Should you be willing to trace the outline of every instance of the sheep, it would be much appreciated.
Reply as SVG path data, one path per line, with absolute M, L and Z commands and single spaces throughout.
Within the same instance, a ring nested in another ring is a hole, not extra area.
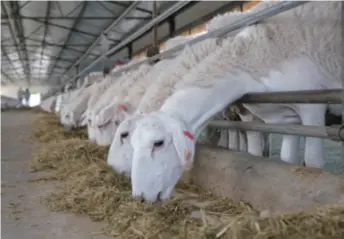
M 93 127 L 91 119 L 92 113 L 92 111 L 94 107 L 103 94 L 113 82 L 110 81 L 111 78 L 108 77 L 104 79 L 101 77 L 99 78 L 104 80 L 100 81 L 96 81 L 91 87 L 92 87 L 92 94 L 89 100 L 88 99 L 87 109 L 85 113 L 86 117 L 87 125 L 87 131 L 88 139 L 92 141 L 95 141 L 94 127 Z
M 173 85 L 190 69 L 201 60 L 217 48 L 217 47 L 220 42 L 216 39 L 209 39 L 190 47 L 186 47 L 181 55 L 175 60 L 173 62 L 166 72 L 160 75 L 158 80 L 154 81 L 154 85 L 148 88 L 134 114 L 131 112 L 133 108 L 132 105 L 128 104 L 128 99 L 120 104 L 126 109 L 118 108 L 115 105 L 109 106 L 109 113 L 118 125 L 119 121 L 124 115 L 133 115 L 120 124 L 116 132 L 109 151 L 107 162 L 114 170 L 127 175 L 130 175 L 131 169 L 131 162 L 126 161 L 131 160 L 132 150 L 127 139 L 120 139 L 122 134 L 129 138 L 134 127 L 136 120 L 146 113 L 149 113 L 159 108 L 167 97 L 172 94 Z M 194 36 L 182 37 L 179 36 L 166 41 L 164 50 L 166 50 L 194 38 Z M 224 21 L 214 24 L 210 24 L 213 20 L 209 22 L 208 30 L 214 30 L 228 24 Z M 243 139 L 243 134 L 240 135 L 242 150 L 245 150 L 245 143 Z M 223 142 L 220 138 L 219 145 L 222 146 L 227 146 L 228 142 Z M 232 143 L 231 147 L 235 149 L 237 147 Z M 199 53 L 201 55 L 193 55 Z M 233 135 L 232 131 L 229 135 Z M 225 135 L 221 134 L 221 138 Z
M 133 114 L 147 88 L 152 84 L 153 84 L 158 77 L 166 68 L 170 66 L 172 60 L 164 60 L 155 64 L 151 70 L 141 79 L 137 80 L 128 90 L 124 98 L 117 98 L 99 112 L 97 121 L 98 127 L 104 136 L 102 140 L 102 145 L 110 145 L 112 141 L 118 125 L 127 117 L 132 114 Z
M 84 87 L 82 91 L 82 94 L 79 94 L 77 98 L 75 98 L 73 104 L 70 105 L 67 112 L 65 112 L 66 121 L 68 126 L 76 128 L 81 126 L 82 121 L 85 117 L 84 113 L 86 112 L 87 108 L 88 102 L 94 90 L 92 87 L 88 86 L 89 87 Z M 83 119 L 82 115 L 84 115 Z
M 80 89 L 76 89 L 67 93 L 67 98 L 66 96 L 62 102 L 62 104 L 60 114 L 60 123 L 66 127 L 70 127 L 69 123 L 69 119 L 68 117 L 70 110 L 71 107 L 73 107 L 74 103 L 80 96 L 82 92 L 82 90 Z
M 105 101 L 105 104 L 101 105 L 97 110 L 97 116 L 94 120 L 96 136 L 96 141 L 98 145 L 109 145 L 111 142 L 113 132 L 117 129 L 116 125 L 112 124 L 107 127 L 104 127 L 105 123 L 104 117 L 105 115 L 100 113 L 101 107 L 107 104 L 121 100 L 126 96 L 133 85 L 137 83 L 138 79 L 142 78 L 151 70 L 152 66 L 146 64 L 142 64 L 138 69 L 133 71 L 129 77 L 125 77 L 120 81 L 120 85 L 115 88 L 111 88 L 110 95 L 111 96 L 110 101 Z M 108 131 L 107 128 L 111 128 Z
M 56 99 L 56 97 L 55 96 L 51 96 L 45 99 L 45 100 L 41 102 L 40 107 L 42 109 L 45 111 L 49 112 L 53 112 L 55 107 Z
M 153 68 L 143 79 L 138 81 L 128 90 L 128 94 L 122 102 L 118 102 L 117 103 L 118 99 L 113 102 L 109 105 L 102 109 L 98 114 L 98 125 L 101 127 L 111 127 L 112 130 L 103 129 L 103 131 L 108 131 L 109 137 L 109 141 L 112 141 L 113 133 L 116 129 L 111 126 L 110 123 L 118 126 L 121 121 L 127 116 L 133 114 L 133 111 L 137 106 L 140 102 L 143 95 L 150 84 L 157 79 L 162 72 L 169 67 L 172 61 L 167 59 L 155 64 Z M 183 37 L 177 36 L 165 42 L 165 46 L 162 51 L 166 50 L 175 46 L 183 43 L 192 38 L 193 37 Z
M 179 56 L 172 60 L 170 66 L 163 72 L 159 75 L 158 79 L 154 81 L 146 91 L 133 115 L 121 123 L 120 124 L 116 132 L 109 151 L 107 162 L 115 171 L 126 174 L 126 175 L 130 174 L 131 168 L 131 162 L 123 162 L 130 158 L 132 153 L 131 147 L 128 140 L 131 136 L 132 129 L 135 128 L 135 121 L 143 115 L 158 109 L 163 104 L 164 100 L 172 94 L 174 85 L 181 80 L 183 76 L 202 60 L 202 59 L 218 49 L 221 42 L 216 39 L 208 39 L 190 46 L 186 46 Z M 171 47 L 172 41 L 171 42 L 167 47 Z
M 192 167 L 195 150 L 195 142 L 203 128 L 211 117 L 247 93 L 257 92 L 301 90 L 310 90 L 341 87 L 341 63 L 343 59 L 340 49 L 341 45 L 341 7 L 339 2 L 311 2 L 270 18 L 260 24 L 249 26 L 245 37 L 235 36 L 224 39 L 222 47 L 206 58 L 189 72 L 180 83 L 175 85 L 175 92 L 164 103 L 159 110 L 149 114 L 137 121 L 130 140 L 133 150 L 131 177 L 132 197 L 140 197 L 144 200 L 150 202 L 169 199 L 177 182 L 184 171 Z M 293 109 L 300 117 L 302 125 L 325 126 L 324 117 L 327 104 L 293 104 Z M 307 166 L 322 167 L 324 162 L 318 162 L 317 157 L 323 154 L 323 140 L 306 137 L 305 161 Z M 275 3 L 262 2 L 258 9 Z
M 266 123 L 300 123 L 301 121 L 297 115 L 294 115 L 293 121 L 290 121 L 291 117 L 291 114 L 295 114 L 290 108 L 285 105 L 269 104 L 241 104 L 241 112 L 235 112 L 240 115 L 241 120 L 248 122 L 252 122 L 253 117 L 254 119 L 259 121 L 263 121 L 261 118 L 267 119 Z M 302 163 L 298 159 L 298 147 L 300 140 L 300 136 L 284 135 L 280 155 L 281 159 L 286 162 L 300 165 Z M 224 14 L 214 18 L 207 25 L 207 30 L 210 31 L 218 24 L 230 23 L 245 15 L 249 15 L 262 9 L 266 5 L 259 5 L 246 12 L 232 12 Z M 263 148 L 267 146 L 264 141 L 264 133 L 261 132 L 247 131 L 247 140 L 249 145 L 248 150 L 249 153 L 257 156 L 263 156 Z M 244 37 L 249 33 L 249 28 L 246 28 L 237 34 Z M 249 109 L 255 108 L 251 113 Z

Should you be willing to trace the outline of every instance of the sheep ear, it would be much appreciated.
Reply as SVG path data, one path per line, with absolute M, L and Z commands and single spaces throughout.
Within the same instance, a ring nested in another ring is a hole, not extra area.
M 129 117 L 132 113 L 132 111 L 131 107 L 129 103 L 119 103 L 121 104 L 117 104 L 117 109 L 122 111 L 127 119 L 127 117 Z
M 194 137 L 189 131 L 185 130 L 177 130 L 173 132 L 173 142 L 179 157 L 181 161 L 181 163 L 184 167 L 184 169 L 190 169 L 193 163 L 195 151 L 195 139 Z

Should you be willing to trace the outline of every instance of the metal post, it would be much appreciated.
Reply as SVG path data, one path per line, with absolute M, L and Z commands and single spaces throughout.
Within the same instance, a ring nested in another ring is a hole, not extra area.
M 80 67 L 78 63 L 75 67 L 76 75 L 78 75 L 80 70 Z M 78 82 L 79 82 L 81 78 L 79 77 L 76 79 L 77 85 L 78 88 L 80 86 L 80 82 L 79 85 L 78 87 Z
M 157 47 L 158 43 L 157 42 L 157 37 L 158 37 L 157 35 L 158 25 L 156 22 L 153 27 L 153 47 Z M 154 1 L 151 3 L 153 4 L 152 9 L 152 20 L 154 20 L 157 16 L 157 3 L 158 2 Z
M 127 47 L 128 49 L 128 53 L 129 59 L 131 59 L 133 54 L 132 45 L 132 43 L 129 43 Z
M 342 99 L 342 126 L 344 126 L 344 96 Z M 344 78 L 343 69 L 341 73 L 342 85 L 342 89 L 344 93 Z M 341 154 L 341 158 L 344 159 L 344 142 L 343 140 L 341 147 L 342 145 L 341 149 L 342 147 Z M 341 3 L 342 17 L 344 13 L 344 5 L 342 4 Z M 342 40 L 344 35 L 344 30 L 342 26 Z M 344 49 L 343 45 L 341 49 L 342 53 L 343 55 L 344 53 Z
M 168 24 L 169 22 L 169 37 L 173 37 L 173 35 L 175 31 L 175 19 L 173 16 L 169 19 Z

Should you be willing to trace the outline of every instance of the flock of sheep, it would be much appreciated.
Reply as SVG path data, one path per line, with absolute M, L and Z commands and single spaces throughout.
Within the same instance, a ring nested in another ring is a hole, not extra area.
M 303 90 L 332 89 L 341 88 L 341 66 L 343 59 L 341 48 L 341 2 L 309 2 L 265 20 L 258 24 L 247 27 L 235 35 L 229 35 L 222 38 L 210 38 L 186 47 L 169 58 L 161 60 L 154 64 L 144 64 L 121 73 L 115 73 L 124 66 L 117 67 L 105 78 L 99 73 L 90 74 L 81 88 L 48 98 L 41 105 L 44 110 L 58 112 L 62 124 L 67 127 L 78 127 L 87 126 L 89 140 L 94 141 L 100 145 L 111 145 L 107 161 L 114 170 L 131 177 L 133 196 L 152 202 L 170 198 L 175 185 L 185 170 L 193 164 L 196 140 L 201 138 L 208 121 L 216 117 L 222 118 L 228 106 L 247 93 L 258 92 Z M 244 104 L 235 108 L 241 120 L 250 122 L 257 120 L 267 123 L 298 124 L 317 126 L 325 126 L 325 110 L 337 115 L 341 114 L 341 105 L 313 104 Z M 324 164 L 324 147 L 322 139 L 306 137 L 304 162 L 298 162 L 297 151 L 300 140 L 299 136 L 284 135 L 280 156 L 281 160 L 295 164 L 323 168 Z M 240 145 L 230 140 L 236 131 L 222 130 L 218 145 L 232 149 L 246 151 L 251 154 L 261 156 L 264 148 L 263 134 L 259 132 L 240 132 Z M 230 12 L 213 18 L 207 25 L 207 32 L 226 26 L 244 15 L 253 14 L 276 3 L 263 1 L 246 12 Z M 181 44 L 191 38 L 178 36 L 166 42 L 165 49 Z M 129 65 L 137 61 L 130 61 Z

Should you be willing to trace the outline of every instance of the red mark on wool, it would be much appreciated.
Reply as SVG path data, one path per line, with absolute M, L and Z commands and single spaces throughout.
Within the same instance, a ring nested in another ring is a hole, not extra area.
M 192 140 L 194 140 L 194 139 L 193 135 L 189 132 L 187 131 L 185 131 L 183 132 L 185 136 Z
M 118 108 L 121 109 L 126 110 L 127 109 L 125 105 L 121 104 L 118 104 Z

